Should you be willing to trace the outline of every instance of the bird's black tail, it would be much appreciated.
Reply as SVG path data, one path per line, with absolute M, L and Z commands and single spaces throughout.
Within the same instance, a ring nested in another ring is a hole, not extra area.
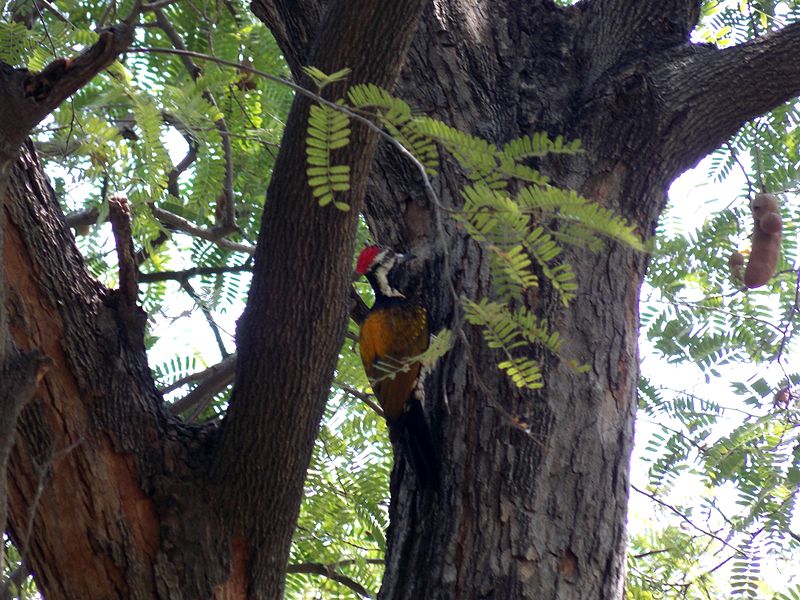
M 410 400 L 403 415 L 397 420 L 396 429 L 404 453 L 417 477 L 421 488 L 433 488 L 438 484 L 439 470 L 438 459 L 430 430 L 427 423 L 422 405 L 417 398 Z

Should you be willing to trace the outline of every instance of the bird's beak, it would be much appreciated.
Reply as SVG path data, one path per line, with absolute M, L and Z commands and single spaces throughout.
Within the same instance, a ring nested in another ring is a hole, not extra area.
M 414 260 L 416 257 L 416 255 L 410 254 L 395 254 L 396 262 L 400 264 L 408 262 Z

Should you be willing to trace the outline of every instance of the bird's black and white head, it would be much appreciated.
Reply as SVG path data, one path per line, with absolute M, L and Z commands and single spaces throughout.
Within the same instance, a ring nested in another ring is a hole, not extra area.
M 389 274 L 394 266 L 403 259 L 403 255 L 397 254 L 390 249 L 381 248 L 377 246 L 367 246 L 361 252 L 357 261 L 356 270 L 358 274 L 367 276 L 376 294 L 389 298 L 405 298 L 401 292 L 391 286 L 389 279 Z

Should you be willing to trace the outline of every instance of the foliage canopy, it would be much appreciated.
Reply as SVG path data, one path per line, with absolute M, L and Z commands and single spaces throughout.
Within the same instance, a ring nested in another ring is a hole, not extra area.
M 648 354 L 640 390 L 639 458 L 646 471 L 635 491 L 670 520 L 668 525 L 631 523 L 628 598 L 713 598 L 730 591 L 738 597 L 800 599 L 800 581 L 767 582 L 769 567 L 800 556 L 800 526 L 795 515 L 800 478 L 800 372 L 795 368 L 798 303 L 797 189 L 800 166 L 800 110 L 792 103 L 747 124 L 729 143 L 711 155 L 707 176 L 716 183 L 744 181 L 737 193 L 710 206 L 704 222 L 681 223 L 679 198 L 657 232 L 641 313 L 643 345 Z M 144 13 L 136 46 L 150 51 L 132 52 L 63 106 L 34 133 L 38 151 L 52 177 L 54 189 L 79 234 L 78 243 L 95 276 L 115 287 L 116 267 L 106 220 L 108 194 L 124 190 L 131 199 L 135 241 L 146 259 L 141 270 L 152 274 L 198 268 L 194 275 L 143 278 L 140 300 L 153 319 L 148 338 L 156 381 L 176 400 L 197 384 L 189 376 L 231 351 L 232 319 L 243 304 L 264 194 L 293 94 L 287 86 L 208 60 L 153 51 L 182 44 L 190 50 L 283 77 L 289 76 L 276 43 L 242 1 L 177 3 Z M 471 184 L 463 190 L 464 209 L 454 217 L 490 250 L 497 298 L 464 304 L 466 322 L 483 327 L 488 344 L 503 351 L 501 366 L 520 386 L 538 386 L 537 363 L 515 349 L 537 342 L 560 354 L 558 331 L 513 303 L 543 276 L 567 305 L 580 284 L 560 256 L 564 243 L 594 247 L 606 237 L 635 246 L 640 243 L 624 221 L 573 193 L 554 189 L 531 164 L 547 154 L 581 151 L 578 143 L 536 134 L 497 146 L 426 117 L 375 85 L 352 86 L 343 100 L 354 111 L 376 111 L 383 129 L 407 148 L 432 177 L 440 167 L 440 148 L 464 169 Z M 374 592 L 380 585 L 385 538 L 391 450 L 382 420 L 370 406 L 370 392 L 351 340 L 345 341 L 326 414 L 308 475 L 306 495 L 293 546 L 287 592 L 290 597 L 359 597 L 358 588 Z M 34 70 L 94 42 L 97 23 L 111 23 L 133 3 L 65 2 L 43 8 L 32 0 L 7 3 L 0 28 L 0 60 Z M 779 275 L 762 291 L 743 292 L 732 283 L 726 265 L 730 251 L 746 246 L 749 233 L 748 198 L 762 188 L 782 194 L 786 229 Z M 349 172 L 335 161 L 335 150 L 348 142 L 349 119 L 331 107 L 315 106 L 308 125 L 308 176 L 320 204 L 348 209 L 335 195 L 346 188 Z M 797 2 L 711 2 L 705 2 L 697 40 L 722 45 L 741 42 L 798 17 Z M 176 348 L 172 323 L 187 308 L 209 327 L 216 345 Z M 683 365 L 681 373 L 698 373 L 715 388 L 673 389 L 651 365 L 654 360 Z M 217 419 L 225 409 L 226 389 L 207 405 L 193 408 L 183 415 L 196 420 Z M 531 215 L 549 214 L 556 225 L 529 228 Z M 308 71 L 318 86 L 346 75 Z M 679 493 L 686 484 L 702 491 L 691 498 Z M 364 283 L 355 284 L 365 298 L 371 293 Z M 20 555 L 11 550 L 9 571 Z M 29 581 L 20 588 L 20 595 L 32 591 Z M 308 565 L 325 565 L 324 574 Z

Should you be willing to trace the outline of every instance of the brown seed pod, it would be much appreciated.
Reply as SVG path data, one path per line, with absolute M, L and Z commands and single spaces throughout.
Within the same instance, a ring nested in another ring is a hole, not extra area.
M 774 234 L 779 233 L 782 229 L 782 220 L 778 213 L 766 213 L 760 220 L 760 227 L 763 232 L 769 234 Z
M 779 406 L 784 408 L 788 408 L 792 398 L 792 393 L 789 387 L 785 387 L 778 389 L 773 398 L 773 406 Z
M 741 284 L 743 277 L 743 269 L 745 262 L 745 258 L 740 252 L 733 252 L 728 259 L 728 263 L 732 276 L 738 284 Z
M 751 239 L 752 247 L 749 259 L 744 274 L 744 285 L 750 289 L 762 286 L 768 282 L 775 272 L 780 254 L 782 222 L 780 216 L 777 198 L 773 194 L 763 193 L 755 196 L 751 203 L 751 211 L 755 222 Z

